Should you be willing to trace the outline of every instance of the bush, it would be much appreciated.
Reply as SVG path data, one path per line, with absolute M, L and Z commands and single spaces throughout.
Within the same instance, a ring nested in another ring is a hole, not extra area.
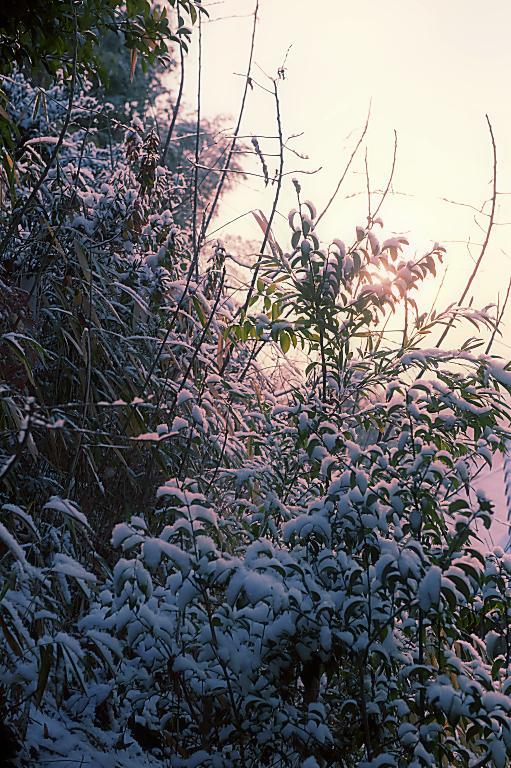
M 508 439 L 510 374 L 498 359 L 478 353 L 474 338 L 457 351 L 425 347 L 436 327 L 467 318 L 480 327 L 493 327 L 490 314 L 453 307 L 440 315 L 420 315 L 412 294 L 444 255 L 439 245 L 420 258 L 407 257 L 404 238 L 377 239 L 378 220 L 356 231 L 352 244 L 320 244 L 317 212 L 295 183 L 299 208 L 290 214 L 291 249 L 285 254 L 273 237 L 258 261 L 258 277 L 242 306 L 229 297 L 225 283 L 229 260 L 222 245 L 194 246 L 190 218 L 175 215 L 190 192 L 190 181 L 160 164 L 158 136 L 137 117 L 120 140 L 100 141 L 102 108 L 92 92 L 82 93 L 73 106 L 71 129 L 31 208 L 22 208 L 62 124 L 64 93 L 57 85 L 45 95 L 46 110 L 27 110 L 38 99 L 32 86 L 18 73 L 6 83 L 11 120 L 25 136 L 1 224 L 7 232 L 17 211 L 23 214 L 2 255 L 0 422 L 1 426 L 0 611 L 2 713 L 17 764 L 77 760 L 84 765 L 253 767 L 506 766 L 511 747 L 510 557 L 498 549 L 484 554 L 477 536 L 491 524 L 492 503 L 474 491 L 474 478 Z M 302 381 L 282 395 L 257 361 L 258 355 L 292 350 L 305 362 Z M 386 342 L 384 321 L 405 305 L 406 325 L 399 343 Z

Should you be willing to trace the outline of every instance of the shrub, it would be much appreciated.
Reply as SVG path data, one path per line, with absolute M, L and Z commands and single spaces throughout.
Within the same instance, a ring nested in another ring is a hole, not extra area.
M 322 246 L 314 204 L 302 201 L 297 182 L 298 209 L 290 214 L 291 249 L 285 254 L 273 237 L 260 255 L 257 280 L 242 305 L 230 298 L 225 284 L 229 255 L 220 244 L 195 246 L 190 218 L 179 221 L 175 213 L 190 191 L 188 180 L 161 164 L 157 135 L 138 118 L 111 145 L 100 140 L 102 109 L 91 92 L 82 93 L 73 105 L 69 134 L 30 207 L 23 207 L 62 121 L 65 94 L 57 85 L 45 95 L 46 112 L 30 84 L 18 73 L 6 83 L 11 120 L 23 133 L 23 149 L 0 222 L 5 233 L 20 210 L 20 225 L 4 243 L 0 313 L 0 421 L 1 425 L 0 612 L 2 710 L 8 739 L 19 763 L 74 760 L 87 764 L 260 767 L 505 766 L 510 753 L 510 557 L 498 549 L 484 554 L 477 537 L 491 523 L 492 503 L 474 490 L 474 478 L 508 439 L 510 375 L 502 361 L 478 353 L 474 338 L 452 352 L 425 346 L 437 326 L 467 318 L 482 329 L 494 323 L 489 313 L 453 307 L 444 313 L 420 315 L 412 293 L 445 254 L 439 245 L 420 258 L 410 258 L 404 238 L 377 239 L 378 220 L 358 229 L 348 248 L 341 240 Z M 307 358 L 301 383 L 280 394 L 256 358 L 275 348 Z M 397 343 L 387 342 L 384 323 L 404 306 L 405 330 Z

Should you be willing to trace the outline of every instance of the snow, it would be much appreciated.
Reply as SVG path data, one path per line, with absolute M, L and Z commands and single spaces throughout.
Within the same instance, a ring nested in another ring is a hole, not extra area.
M 167 556 L 177 567 L 180 571 L 186 575 L 190 569 L 190 563 L 189 556 L 176 546 L 161 539 L 153 538 L 146 538 L 143 543 L 142 550 L 142 555 L 145 562 L 149 568 L 153 569 L 157 568 L 163 555 Z
M 0 521 L 0 539 L 3 543 L 12 553 L 18 562 L 20 562 L 23 567 L 28 567 L 24 552 L 22 548 L 2 523 Z
M 442 579 L 442 571 L 438 566 L 432 565 L 424 576 L 419 585 L 418 597 L 420 608 L 427 613 L 432 607 L 437 607 L 440 600 L 440 594 Z
M 511 389 L 511 370 L 507 370 L 508 363 L 503 362 L 491 358 L 485 357 L 484 359 L 487 367 L 493 377 L 506 388 Z
M 70 499 L 63 499 L 57 496 L 52 496 L 48 502 L 43 507 L 43 509 L 48 509 L 58 511 L 75 520 L 87 528 L 89 527 L 87 519 L 83 513 L 79 511 L 76 505 Z
M 62 553 L 57 553 L 54 557 L 52 570 L 63 574 L 86 582 L 95 583 L 97 579 L 95 575 L 87 571 L 82 565 L 72 558 Z

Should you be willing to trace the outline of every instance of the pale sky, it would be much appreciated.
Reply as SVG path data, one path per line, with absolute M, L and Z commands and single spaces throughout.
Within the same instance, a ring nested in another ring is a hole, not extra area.
M 381 210 L 387 236 L 394 232 L 405 233 L 420 255 L 430 242 L 440 241 L 448 248 L 448 272 L 439 301 L 439 308 L 457 299 L 477 257 L 488 219 L 471 209 L 441 201 L 443 197 L 478 208 L 491 196 L 492 153 L 485 113 L 491 118 L 497 145 L 499 194 L 496 225 L 474 293 L 474 304 L 481 306 L 503 296 L 511 273 L 511 214 L 511 102 L 508 89 L 511 72 L 511 2 L 505 0 L 369 0 L 260 0 L 253 75 L 262 85 L 272 86 L 261 70 L 274 77 L 288 50 L 286 78 L 279 86 L 284 135 L 304 133 L 289 145 L 310 157 L 306 163 L 287 153 L 285 170 L 323 168 L 317 175 L 299 175 L 304 197 L 311 198 L 321 210 L 329 198 L 361 132 L 371 101 L 371 119 L 366 141 L 336 201 L 321 224 L 319 235 L 324 240 L 337 237 L 352 243 L 355 225 L 365 223 L 367 207 L 364 155 L 367 146 L 371 186 L 375 191 L 385 186 L 392 160 L 394 128 L 398 135 L 398 152 L 393 191 Z M 202 110 L 205 116 L 237 116 L 244 80 L 235 74 L 246 71 L 255 0 L 206 1 L 212 20 L 202 24 L 203 49 Z M 214 227 L 255 207 L 269 215 L 274 188 L 265 189 L 260 179 L 250 177 L 225 198 Z M 256 87 L 249 95 L 242 134 L 275 134 L 275 107 L 272 97 Z M 186 62 L 185 99 L 191 111 L 196 99 L 197 47 L 195 43 Z M 260 233 L 251 215 L 219 232 L 259 239 Z M 285 180 L 279 211 L 285 215 L 296 203 L 290 175 Z M 279 216 L 275 233 L 285 250 L 289 229 Z M 511 358 L 511 336 L 492 351 Z M 433 284 L 422 296 L 424 311 L 439 287 Z M 260 141 L 263 152 L 277 152 L 277 142 Z M 276 167 L 276 158 L 267 158 L 271 173 Z M 246 169 L 260 171 L 250 158 Z M 506 314 L 511 328 L 511 309 Z

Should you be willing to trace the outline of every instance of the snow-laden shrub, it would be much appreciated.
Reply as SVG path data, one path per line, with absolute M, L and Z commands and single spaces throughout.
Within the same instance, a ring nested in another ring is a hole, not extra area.
M 230 488 L 227 508 L 241 515 L 242 529 L 233 540 L 226 520 L 196 482 L 171 480 L 158 489 L 161 523 L 148 527 L 137 517 L 114 528 L 112 543 L 122 551 L 106 594 L 81 625 L 87 631 L 115 633 L 122 644 L 127 696 L 132 696 L 136 716 L 152 733 L 161 730 L 176 765 L 298 765 L 315 758 L 319 765 L 472 765 L 487 759 L 504 766 L 510 744 L 508 682 L 510 648 L 507 642 L 509 558 L 498 551 L 483 556 L 474 539 L 491 522 L 491 503 L 471 490 L 472 476 L 502 443 L 507 406 L 491 381 L 493 362 L 464 354 L 405 353 L 378 375 L 378 399 L 368 397 L 367 382 L 375 372 L 365 358 L 366 379 L 346 393 L 335 391 L 326 402 L 313 395 L 273 410 L 273 428 L 265 460 L 242 471 L 219 471 L 218 486 Z M 413 371 L 431 357 L 437 366 L 435 378 L 413 378 Z
M 263 377 L 256 373 L 245 386 L 235 380 L 247 354 L 234 350 L 229 363 L 234 376 L 224 384 L 221 378 L 223 331 L 232 319 L 233 303 L 223 292 L 223 258 L 221 248 L 205 254 L 205 265 L 196 276 L 190 233 L 176 224 L 174 212 L 188 195 L 183 178 L 160 164 L 155 134 L 138 120 L 126 128 L 124 142 L 105 146 L 103 110 L 92 95 L 85 93 L 74 103 L 71 127 L 58 161 L 1 257 L 0 342 L 1 504 L 2 601 L 0 610 L 4 655 L 2 663 L 3 710 L 22 736 L 32 724 L 29 705 L 68 706 L 75 718 L 83 702 L 70 694 L 70 685 L 90 697 L 99 684 L 97 706 L 104 704 L 113 670 L 108 649 L 77 630 L 76 620 L 88 611 L 91 586 L 99 592 L 117 557 L 109 543 L 112 525 L 137 513 L 150 517 L 155 507 L 154 488 L 167 477 L 193 471 L 213 486 L 219 466 L 238 468 L 247 456 L 246 439 L 252 433 L 252 454 L 258 451 L 259 417 L 252 381 Z M 16 206 L 24 205 L 38 168 L 46 162 L 64 113 L 64 92 L 57 86 L 42 95 L 18 75 L 5 84 L 11 117 L 23 132 L 16 169 Z M 78 521 L 48 517 L 57 500 L 77 512 Z M 11 210 L 5 205 L 0 220 L 1 235 L 9 228 Z M 60 649 L 65 637 L 73 648 L 72 663 Z M 72 664 L 73 683 L 59 670 Z
M 99 106 L 86 94 L 76 103 L 71 132 L 55 167 L 2 257 L 0 418 L 2 423 L 0 549 L 0 611 L 2 714 L 13 736 L 24 742 L 19 761 L 81 760 L 83 765 L 256 767 L 505 766 L 511 751 L 510 558 L 500 550 L 483 554 L 477 535 L 491 523 L 492 503 L 474 492 L 474 478 L 508 437 L 510 375 L 497 359 L 477 355 L 473 339 L 457 351 L 426 349 L 422 341 L 437 325 L 466 317 L 485 327 L 491 315 L 454 308 L 436 317 L 419 315 L 411 293 L 444 253 L 438 245 L 421 258 L 401 257 L 407 244 L 401 237 L 378 241 L 372 227 L 358 228 L 352 245 L 321 246 L 315 208 L 309 201 L 290 214 L 291 250 L 285 254 L 274 239 L 243 311 L 225 291 L 226 253 L 220 246 L 197 260 L 189 230 L 173 215 L 190 191 L 174 173 L 158 164 L 158 138 L 139 121 L 128 127 L 124 141 L 108 146 L 97 138 Z M 18 76 L 11 85 L 9 108 L 26 133 L 15 188 L 20 202 L 27 198 L 35 152 L 43 162 L 61 112 L 26 115 L 37 94 Z M 302 384 L 280 395 L 255 362 L 260 347 L 298 350 L 308 358 Z M 405 331 L 398 344 L 387 344 L 382 325 L 405 302 Z M 11 212 L 4 208 L 0 224 L 7 229 Z M 57 90 L 48 103 L 63 100 Z

